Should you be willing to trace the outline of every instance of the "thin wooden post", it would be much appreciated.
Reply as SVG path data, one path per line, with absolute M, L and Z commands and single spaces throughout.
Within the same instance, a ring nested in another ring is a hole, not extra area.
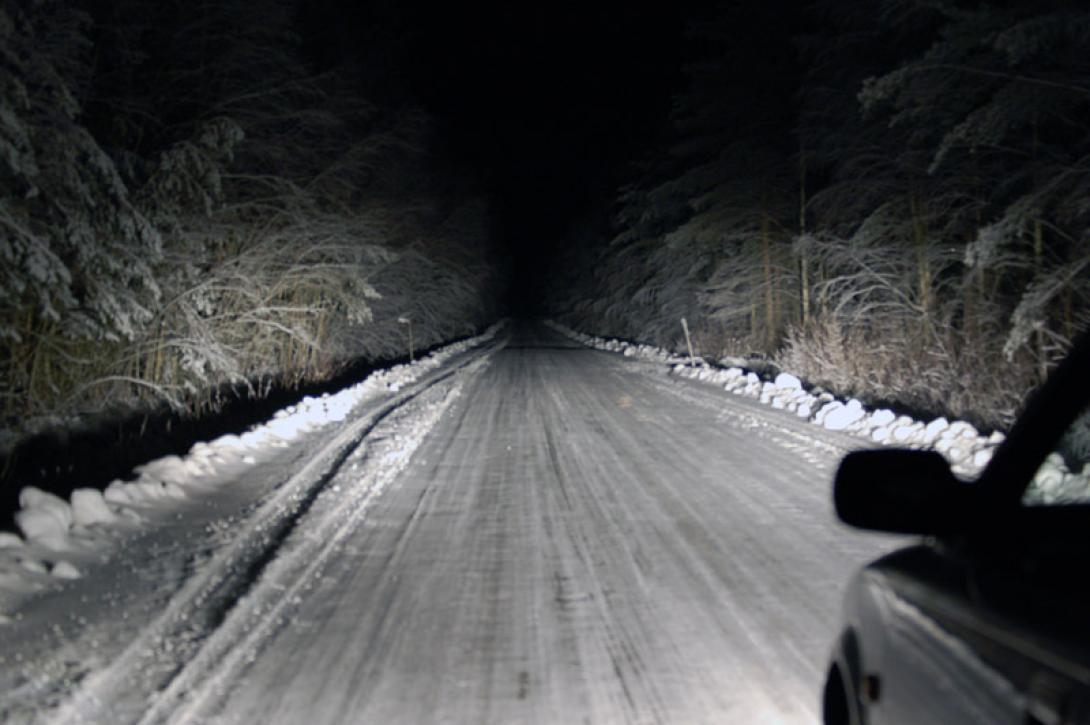
M 403 316 L 398 318 L 398 322 L 401 324 L 406 324 L 408 327 L 408 333 L 409 351 L 410 363 L 414 362 L 414 343 L 411 317 Z
M 691 341 L 690 332 L 685 318 L 681 318 L 681 322 L 683 329 L 689 354 L 691 367 L 696 367 L 695 358 Z

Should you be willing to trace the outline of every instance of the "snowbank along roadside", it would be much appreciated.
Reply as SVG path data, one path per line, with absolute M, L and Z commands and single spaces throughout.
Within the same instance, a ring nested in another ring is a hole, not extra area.
M 25 487 L 19 494 L 20 509 L 14 517 L 20 533 L 0 530 L 0 626 L 12 622 L 7 613 L 26 596 L 55 585 L 58 580 L 81 578 L 84 566 L 107 561 L 121 538 L 146 524 L 150 515 L 170 510 L 172 505 L 235 480 L 242 472 L 301 437 L 344 421 L 357 407 L 386 399 L 457 355 L 494 337 L 504 323 L 497 323 L 479 336 L 448 345 L 417 361 L 374 372 L 363 381 L 333 394 L 306 398 L 275 413 L 271 419 L 238 436 L 229 434 L 208 442 L 196 442 L 185 456 L 165 456 L 136 468 L 137 477 L 131 481 L 114 480 L 103 491 L 85 487 L 72 491 L 69 501 L 34 487 Z
M 927 422 L 896 414 L 890 408 L 870 409 L 856 399 L 839 399 L 827 392 L 809 392 L 798 377 L 783 371 L 770 380 L 740 367 L 715 367 L 698 358 L 694 367 L 687 357 L 656 347 L 587 335 L 550 320 L 545 323 L 558 332 L 586 346 L 668 366 L 670 374 L 719 386 L 731 393 L 756 399 L 776 409 L 781 409 L 828 429 L 848 432 L 877 444 L 935 450 L 947 458 L 956 474 L 966 478 L 975 477 L 990 461 L 994 451 L 1006 436 L 997 431 L 988 436 L 981 435 L 969 422 L 941 417 Z M 1070 474 L 1059 455 L 1051 454 L 1034 481 L 1032 496 L 1044 504 L 1082 495 L 1087 484 L 1085 477 Z

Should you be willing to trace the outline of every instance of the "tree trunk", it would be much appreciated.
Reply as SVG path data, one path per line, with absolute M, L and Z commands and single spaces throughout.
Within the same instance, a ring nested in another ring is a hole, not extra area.
M 804 245 L 800 252 L 799 258 L 801 321 L 804 327 L 809 326 L 810 318 L 809 254 Z M 799 177 L 799 232 L 800 238 L 806 234 L 807 222 L 806 212 L 807 200 L 806 177 L 806 158 L 804 147 L 800 152 Z
M 765 310 L 765 329 L 764 340 L 765 352 L 771 352 L 774 346 L 775 332 L 775 300 L 773 278 L 770 224 L 768 214 L 763 212 L 761 223 L 761 238 Z
M 1035 352 L 1038 380 L 1042 383 L 1047 379 L 1048 375 L 1046 336 L 1044 331 L 1039 325 L 1034 334 L 1035 344 Z M 1034 225 L 1033 247 L 1034 263 L 1034 277 L 1038 279 L 1044 274 L 1044 240 L 1043 225 L 1040 220 L 1035 220 Z M 1047 324 L 1047 317 L 1041 321 L 1041 325 Z
M 759 307 L 756 295 L 751 298 L 749 342 L 746 344 L 753 345 L 757 344 L 760 314 L 759 313 Z
M 809 254 L 805 250 L 801 252 L 799 260 L 800 282 L 801 318 L 802 325 L 805 327 L 809 325 L 811 317 L 810 305 Z
M 926 224 L 923 217 L 922 204 L 914 193 L 910 198 L 910 205 L 913 223 L 913 229 L 914 245 L 916 256 L 919 305 L 922 313 L 922 320 L 925 326 L 931 325 L 933 310 L 933 286 L 932 273 L 928 256 L 928 242 Z
M 1044 240 L 1043 225 L 1040 219 L 1035 219 L 1034 223 L 1033 246 L 1033 256 L 1034 264 L 1033 279 L 1040 279 L 1044 274 Z M 1034 335 L 1034 344 L 1038 379 L 1040 383 L 1044 383 L 1048 375 L 1046 340 L 1044 330 L 1038 327 Z M 1039 143 L 1039 130 L 1037 121 L 1035 117 L 1032 123 L 1032 156 L 1035 161 L 1038 157 Z M 1047 324 L 1047 317 L 1040 323 Z

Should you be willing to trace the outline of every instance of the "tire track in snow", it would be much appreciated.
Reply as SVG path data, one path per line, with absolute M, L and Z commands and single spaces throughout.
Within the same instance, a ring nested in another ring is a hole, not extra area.
M 330 439 L 310 461 L 284 484 L 248 518 L 230 544 L 218 551 L 184 587 L 172 598 L 163 611 L 108 666 L 90 673 L 46 721 L 61 723 L 107 722 L 136 722 L 146 710 L 148 698 L 155 692 L 170 687 L 214 632 L 230 617 L 235 605 L 276 558 L 276 552 L 353 453 L 391 415 L 443 383 L 468 370 L 476 370 L 498 347 L 490 343 L 481 353 L 406 390 L 349 425 Z
M 208 637 L 199 651 L 161 694 L 139 722 L 143 725 L 165 722 L 186 723 L 201 720 L 216 705 L 274 632 L 287 621 L 290 610 L 299 602 L 331 557 L 338 554 L 345 541 L 362 520 L 370 504 L 403 469 L 416 448 L 461 391 L 466 375 L 461 376 L 448 388 L 432 386 L 413 395 L 413 399 L 382 416 L 367 433 L 377 450 L 368 452 L 362 480 L 348 484 L 351 500 L 329 500 L 321 510 L 315 510 L 282 550 L 278 550 L 264 574 L 232 610 L 226 622 Z M 480 358 L 471 363 L 464 373 L 477 374 L 489 360 Z M 408 434 L 398 436 L 398 428 L 409 427 Z M 336 472 L 329 480 L 344 480 Z

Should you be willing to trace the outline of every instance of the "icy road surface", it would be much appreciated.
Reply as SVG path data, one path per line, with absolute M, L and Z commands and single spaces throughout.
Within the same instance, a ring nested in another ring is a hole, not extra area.
M 891 548 L 891 540 L 852 533 L 833 521 L 828 481 L 839 457 L 861 442 L 717 389 L 665 375 L 664 369 L 581 347 L 544 328 L 517 328 L 506 345 L 407 403 L 363 439 L 369 454 L 351 453 L 331 466 L 320 495 L 244 587 L 195 626 L 182 627 L 145 613 L 125 652 L 93 668 L 41 714 L 46 721 L 289 723 L 811 723 L 819 720 L 820 689 L 844 585 L 855 567 Z M 202 611 L 204 595 L 185 598 L 183 586 L 173 606 Z M 431 428 L 410 445 L 389 443 Z

